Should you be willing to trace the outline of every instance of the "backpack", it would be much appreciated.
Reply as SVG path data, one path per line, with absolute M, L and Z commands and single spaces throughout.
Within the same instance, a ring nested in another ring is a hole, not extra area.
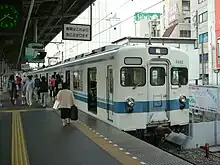
M 35 80 L 35 87 L 40 87 L 40 80 L 41 79 L 37 78 Z
M 40 85 L 40 92 L 47 92 L 48 90 L 48 86 L 47 82 L 41 82 Z

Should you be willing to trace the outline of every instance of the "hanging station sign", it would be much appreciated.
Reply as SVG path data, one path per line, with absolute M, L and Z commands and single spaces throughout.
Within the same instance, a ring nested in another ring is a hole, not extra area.
M 81 24 L 64 24 L 63 26 L 62 35 L 62 39 L 65 40 L 73 40 L 86 41 L 90 41 L 92 40 L 91 25 Z

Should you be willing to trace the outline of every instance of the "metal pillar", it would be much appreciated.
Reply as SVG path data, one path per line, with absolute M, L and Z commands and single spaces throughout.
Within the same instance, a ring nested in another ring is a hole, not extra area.
M 34 6 L 35 0 L 31 0 L 31 3 L 29 7 L 29 10 L 26 22 L 24 29 L 24 30 L 21 43 L 19 55 L 16 66 L 16 68 L 18 68 L 18 64 L 19 64 L 22 53 L 24 42 L 26 34 L 28 28 L 29 22 L 32 12 Z
M 149 40 L 148 45 L 153 45 L 151 44 L 152 32 L 152 22 L 151 20 L 148 24 L 149 28 Z
M 201 50 L 202 64 L 202 83 L 204 86 L 205 82 L 205 71 L 204 58 L 204 44 L 202 41 L 201 46 Z
M 217 129 L 218 121 L 218 114 L 220 110 L 220 106 L 219 108 L 220 104 L 219 98 L 220 100 L 219 91 L 220 93 L 219 89 L 220 90 L 218 86 L 217 91 L 217 112 L 215 114 L 214 129 L 214 143 L 216 146 L 218 142 L 217 138 L 219 137 L 217 137 L 218 133 L 218 127 Z
M 35 19 L 34 26 L 34 42 L 37 43 L 38 41 L 38 21 L 39 20 Z
M 135 30 L 134 28 L 135 32 L 135 37 L 137 37 L 137 24 L 135 20 L 134 22 L 135 28 L 134 26 Z
M 218 87 L 218 77 L 220 69 L 219 71 L 219 69 L 215 69 L 214 71 L 216 74 L 216 84 Z
M 195 135 L 193 133 L 194 129 L 195 117 L 194 119 L 195 111 L 196 110 L 192 109 L 192 114 L 191 123 L 190 132 L 190 136 L 193 137 Z
M 91 0 L 90 1 L 90 24 L 91 26 L 90 31 L 91 41 L 92 39 L 92 22 L 93 24 L 92 15 L 93 17 L 92 10 L 93 12 L 92 8 L 92 5 Z
M 220 100 L 219 102 L 220 97 L 219 94 L 220 90 L 219 92 L 220 89 L 218 85 L 218 77 L 220 69 L 219 71 L 219 69 L 215 69 L 214 71 L 216 74 L 216 85 L 218 86 L 217 89 L 217 112 L 215 114 L 214 129 L 214 143 L 216 146 L 218 142 L 217 138 L 219 137 L 217 137 L 218 133 L 218 127 L 217 129 L 218 121 L 218 114 L 220 110 Z
M 38 41 L 38 21 L 36 18 L 34 21 L 34 42 L 37 43 Z M 40 63 L 36 63 L 38 64 L 38 69 L 40 65 Z
M 61 55 L 62 63 L 64 62 L 64 52 L 62 51 Z

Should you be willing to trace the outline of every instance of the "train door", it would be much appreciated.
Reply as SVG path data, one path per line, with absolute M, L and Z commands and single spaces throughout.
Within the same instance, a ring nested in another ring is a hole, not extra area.
M 149 71 L 150 71 L 149 77 L 150 81 L 148 93 L 149 107 L 149 116 L 148 121 L 150 122 L 149 124 L 164 122 L 169 120 L 169 101 L 168 103 L 169 97 L 169 86 L 168 65 L 166 62 L 160 61 L 160 63 L 152 63 L 151 62 Z
M 93 68 L 88 68 L 87 76 L 88 80 L 87 82 L 88 82 L 87 87 L 88 89 L 87 88 L 88 96 L 88 111 L 92 112 L 96 114 L 97 114 L 97 83 L 96 78 L 97 70 L 94 66 Z
M 65 82 L 67 83 L 68 87 L 69 90 L 70 88 L 70 71 L 68 71 L 70 70 L 66 71 L 65 78 Z
M 107 66 L 107 70 L 106 85 L 106 90 L 107 106 L 108 120 L 113 121 L 113 86 L 114 88 L 113 81 L 113 70 L 112 66 Z

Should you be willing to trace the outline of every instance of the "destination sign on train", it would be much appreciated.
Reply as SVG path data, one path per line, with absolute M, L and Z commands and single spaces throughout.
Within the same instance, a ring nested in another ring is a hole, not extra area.
M 167 48 L 155 47 L 149 47 L 148 51 L 150 53 L 148 54 L 157 55 L 167 55 L 168 53 L 168 49 Z

